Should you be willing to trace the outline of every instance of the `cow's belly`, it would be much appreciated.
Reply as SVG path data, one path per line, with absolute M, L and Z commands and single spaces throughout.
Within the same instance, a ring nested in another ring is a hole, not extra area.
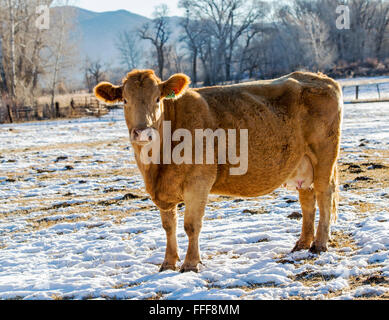
M 239 177 L 241 178 L 233 178 L 227 179 L 225 184 L 215 184 L 211 191 L 211 194 L 223 195 L 235 197 L 256 197 L 268 194 L 272 192 L 282 185 L 282 181 L 280 184 L 273 184 L 263 185 L 261 180 L 253 178 Z
M 254 197 L 264 195 L 272 192 L 284 184 L 292 175 L 298 167 L 305 153 L 304 141 L 296 135 L 278 135 L 277 139 L 270 138 L 255 142 L 250 141 L 248 152 L 249 157 L 247 174 L 241 175 L 231 175 L 230 169 L 238 166 L 223 165 L 219 165 L 217 178 L 211 190 L 211 194 L 227 195 L 241 197 Z
M 261 175 L 256 175 L 256 174 L 241 176 L 242 177 L 231 176 L 226 179 L 221 184 L 218 180 L 211 190 L 212 194 L 224 195 L 236 197 L 255 197 L 264 195 L 268 194 L 272 192 L 284 184 L 285 180 L 282 176 L 286 176 L 281 174 L 277 178 L 265 181 L 261 177 Z

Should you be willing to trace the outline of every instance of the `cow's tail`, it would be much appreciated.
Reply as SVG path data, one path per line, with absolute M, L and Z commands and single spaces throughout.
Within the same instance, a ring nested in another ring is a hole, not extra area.
M 338 165 L 336 164 L 334 168 L 333 180 L 334 186 L 334 191 L 332 199 L 332 203 L 331 218 L 334 223 L 337 221 L 338 215 L 339 194 L 339 174 Z

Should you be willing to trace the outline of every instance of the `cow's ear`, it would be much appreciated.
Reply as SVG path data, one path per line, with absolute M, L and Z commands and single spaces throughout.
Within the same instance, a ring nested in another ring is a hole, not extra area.
M 164 98 L 170 99 L 179 98 L 185 91 L 189 85 L 190 83 L 190 78 L 184 74 L 175 74 L 168 80 L 160 84 L 161 92 L 161 97 Z
M 123 88 L 120 86 L 115 86 L 108 82 L 101 82 L 101 83 L 97 85 L 94 89 L 94 93 L 97 98 L 102 101 L 108 103 L 114 103 L 119 102 L 123 100 L 122 94 Z

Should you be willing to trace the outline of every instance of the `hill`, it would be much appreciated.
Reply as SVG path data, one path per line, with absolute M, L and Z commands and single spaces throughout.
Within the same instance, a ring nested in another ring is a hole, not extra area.
M 103 62 L 112 64 L 114 66 L 118 66 L 119 53 L 116 47 L 117 38 L 119 33 L 126 30 L 135 33 L 145 22 L 152 22 L 149 18 L 124 10 L 98 13 L 76 7 L 72 7 L 75 12 L 76 20 L 75 29 L 75 33 L 80 39 L 79 49 L 81 62 L 88 56 L 93 60 L 99 59 Z M 177 17 L 169 17 L 171 28 L 174 31 L 170 40 L 175 42 L 178 38 L 179 28 L 177 27 L 181 18 Z M 146 51 L 151 45 L 146 41 L 139 40 L 139 45 Z

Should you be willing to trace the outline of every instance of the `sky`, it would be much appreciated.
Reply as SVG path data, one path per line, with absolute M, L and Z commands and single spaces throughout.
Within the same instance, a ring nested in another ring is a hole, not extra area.
M 167 4 L 170 10 L 168 15 L 182 15 L 182 9 L 178 9 L 178 0 L 109 0 L 111 1 L 103 0 L 76 0 L 73 5 L 86 9 L 97 12 L 114 11 L 122 9 L 151 18 L 155 6 L 163 3 Z

